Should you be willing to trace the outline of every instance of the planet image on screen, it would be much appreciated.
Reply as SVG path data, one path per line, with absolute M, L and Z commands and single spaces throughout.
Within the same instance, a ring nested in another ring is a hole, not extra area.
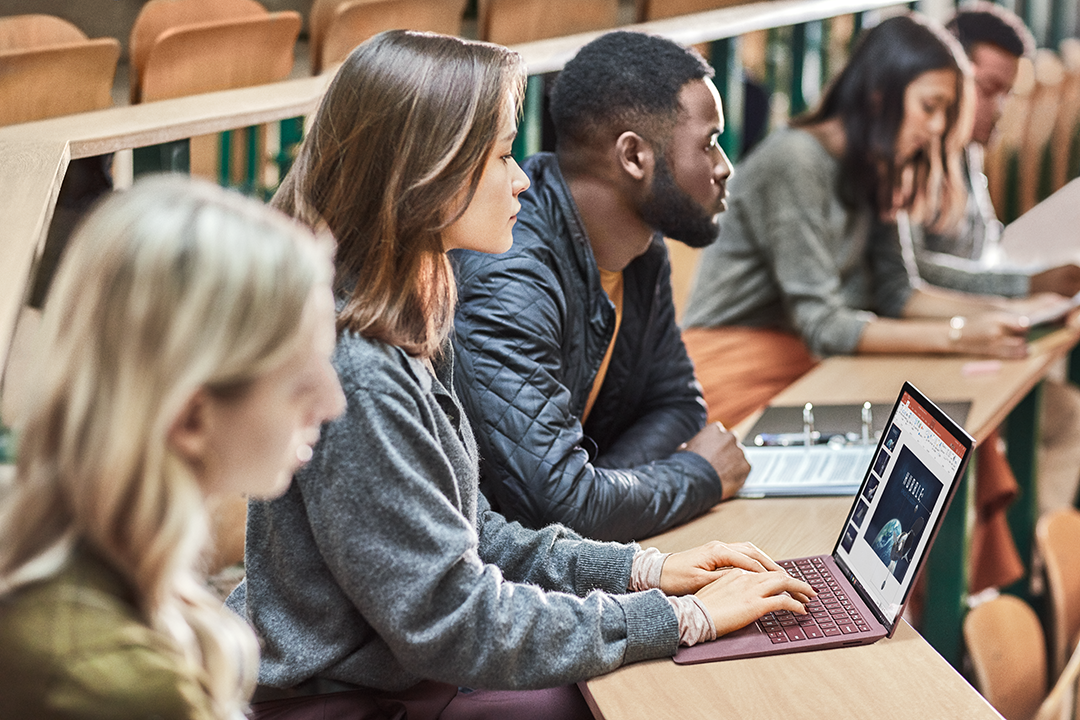
M 872 543 L 872 548 L 881 561 L 887 566 L 891 563 L 892 559 L 891 554 L 895 543 L 904 531 L 899 520 L 895 518 L 888 521 L 880 530 Z

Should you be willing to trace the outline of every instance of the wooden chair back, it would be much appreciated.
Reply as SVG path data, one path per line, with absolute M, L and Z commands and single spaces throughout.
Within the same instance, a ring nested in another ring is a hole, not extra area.
M 997 130 L 986 151 L 984 168 L 993 205 L 1000 219 L 1007 223 L 1019 216 L 1019 200 L 1014 196 L 1010 196 L 1017 186 L 1018 180 L 1015 166 L 1031 111 L 1035 86 L 1035 72 L 1032 60 L 1021 57 L 1017 78 L 1012 92 L 1007 99 L 997 126 Z
M 1036 544 L 1044 560 L 1052 613 L 1051 640 L 1051 671 L 1055 676 L 1062 672 L 1068 658 L 1073 654 L 1080 636 L 1080 511 L 1073 508 L 1065 508 L 1047 513 L 1039 518 L 1036 527 Z
M 0 51 L 31 48 L 50 45 L 59 45 L 75 43 L 86 40 L 87 36 L 75 25 L 59 17 L 41 14 L 27 14 L 11 16 L 0 17 Z
M 223 21 L 214 21 L 173 28 L 160 35 L 147 56 L 140 81 L 138 100 L 145 102 L 274 82 L 284 79 L 290 74 L 294 60 L 294 49 L 301 25 L 301 16 L 292 10 Z
M 974 670 L 977 688 L 990 704 L 1008 720 L 1033 720 L 1046 694 L 1046 660 L 1044 635 L 1036 613 L 1023 601 L 1011 595 L 1001 595 L 977 606 L 968 613 L 963 623 L 963 634 Z
M 120 51 L 120 42 L 113 38 L 100 38 L 72 43 L 34 48 L 0 51 L 0 126 L 101 109 L 112 106 L 111 92 Z
M 505 45 L 509 45 L 615 27 L 618 23 L 619 0 L 478 0 L 478 34 L 481 39 Z
M 1075 651 L 1048 695 L 1040 707 L 1034 720 L 1080 720 L 1080 706 L 1077 702 L 1078 677 L 1080 677 L 1080 651 Z
M 1021 214 L 1028 211 L 1050 194 L 1049 184 L 1050 158 L 1049 148 L 1059 109 L 1061 88 L 1064 77 L 1064 67 L 1054 51 L 1040 48 L 1035 59 L 1035 85 L 1031 101 L 1031 109 L 1019 149 L 1018 188 Z
M 637 4 L 638 20 L 643 21 L 661 19 L 739 5 L 744 4 L 753 0 L 638 0 Z
M 267 10 L 256 0 L 150 0 L 143 7 L 133 24 L 129 39 L 131 102 L 139 102 L 142 72 L 154 43 L 167 30 L 181 26 L 253 16 L 267 15 Z
M 1078 154 L 1077 140 L 1080 133 L 1080 38 L 1066 38 L 1060 43 L 1059 52 L 1063 64 L 1064 78 L 1061 88 L 1059 109 L 1054 128 L 1051 143 L 1053 154 L 1053 164 L 1051 190 L 1056 192 L 1078 174 Z
M 344 0 L 317 0 L 312 12 L 311 46 L 312 74 L 319 74 L 343 61 L 356 46 L 379 32 L 392 29 L 406 29 L 428 31 L 452 35 L 460 35 L 466 0 Z

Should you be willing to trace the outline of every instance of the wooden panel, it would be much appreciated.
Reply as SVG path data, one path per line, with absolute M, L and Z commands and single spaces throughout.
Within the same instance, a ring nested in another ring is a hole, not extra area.
M 87 36 L 78 27 L 64 19 L 49 15 L 35 14 L 0 17 L 0 51 L 53 45 L 70 44 L 86 40 Z
M 317 56 L 313 55 L 313 73 L 319 73 L 343 61 L 354 48 L 365 40 L 382 31 L 394 29 L 405 29 L 435 32 L 452 35 L 460 35 L 462 18 L 465 7 L 465 0 L 351 0 L 337 5 L 321 40 L 317 43 L 319 48 Z
M 0 52 L 0 125 L 9 125 L 105 108 L 112 104 L 111 89 L 120 52 L 119 41 L 110 37 L 70 44 Z
M 639 4 L 641 15 L 641 19 L 645 21 L 680 16 L 720 8 L 724 8 L 747 3 L 750 0 L 642 0 Z
M 481 38 L 491 42 L 508 45 L 611 28 L 617 24 L 619 4 L 617 0 L 478 0 L 478 15 Z
M 142 76 L 141 101 L 145 102 L 268 83 L 288 77 L 294 61 L 294 48 L 301 24 L 299 13 L 286 11 L 265 16 L 179 27 L 165 31 L 157 40 L 150 52 Z
M 759 30 L 796 24 L 875 9 L 902 5 L 894 0 L 770 0 L 763 2 L 755 2 L 688 15 L 650 21 L 627 28 L 659 35 L 686 46 L 732 37 Z M 514 47 L 525 58 L 531 75 L 557 71 L 584 45 L 606 31 L 598 30 L 576 35 L 526 42 Z
M 1075 144 L 1080 126 L 1080 39 L 1068 38 L 1060 44 L 1060 52 L 1064 73 L 1064 79 L 1061 86 L 1060 103 L 1051 141 L 1053 156 L 1053 166 L 1051 184 L 1051 190 L 1056 191 L 1069 182 L 1075 175 L 1074 154 Z
M 186 25 L 253 16 L 266 15 L 266 9 L 255 0 L 150 0 L 143 7 L 133 24 L 129 40 L 131 101 L 138 102 L 142 73 L 151 49 L 158 38 L 168 29 Z

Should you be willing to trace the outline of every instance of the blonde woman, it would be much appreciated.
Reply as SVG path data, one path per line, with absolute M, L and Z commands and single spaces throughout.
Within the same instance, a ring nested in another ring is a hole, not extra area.
M 267 498 L 281 493 L 316 439 L 321 423 L 339 414 L 344 402 L 329 357 L 335 339 L 327 255 L 306 230 L 260 204 L 211 186 L 174 178 L 156 178 L 107 200 L 76 233 L 44 312 L 45 355 L 32 408 L 20 436 L 16 482 L 0 519 L 0 718 L 150 718 L 200 720 L 241 718 L 256 671 L 256 645 L 250 631 L 206 591 L 196 569 L 207 538 L 206 499 L 215 494 L 243 493 Z
M 788 576 L 754 546 L 715 544 L 667 557 L 629 545 L 588 541 L 559 525 L 530 531 L 491 510 L 478 488 L 479 461 L 472 429 L 453 390 L 454 356 L 449 342 L 455 296 L 454 277 L 445 252 L 454 247 L 497 253 L 510 248 L 519 196 L 530 183 L 510 154 L 525 77 L 521 58 L 504 48 L 442 36 L 395 31 L 377 36 L 352 52 L 331 84 L 300 156 L 274 202 L 312 224 L 326 224 L 338 240 L 336 256 L 339 337 L 334 362 L 348 399 L 345 415 L 327 426 L 311 460 L 281 499 L 249 503 L 245 581 L 227 603 L 252 621 L 264 645 L 253 712 L 255 718 L 553 718 L 592 717 L 574 683 L 632 661 L 672 655 L 680 643 L 691 644 L 745 625 L 770 610 L 787 607 L 799 613 L 812 588 Z

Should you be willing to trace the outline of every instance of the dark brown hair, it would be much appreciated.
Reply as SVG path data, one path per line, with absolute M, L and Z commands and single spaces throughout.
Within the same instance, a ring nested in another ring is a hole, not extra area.
M 442 243 L 442 231 L 460 217 L 472 198 L 506 112 L 520 110 L 526 76 L 522 58 L 504 47 L 427 33 L 388 31 L 369 39 L 350 54 L 330 84 L 299 157 L 272 202 L 279 208 L 313 226 L 325 224 L 336 239 L 336 291 L 347 298 L 338 315 L 338 332 L 347 330 L 400 347 L 417 357 L 433 357 L 451 332 L 456 294 L 453 274 Z
M 966 98 L 969 64 L 956 40 L 935 23 L 914 13 L 889 18 L 862 35 L 847 65 L 829 87 L 817 109 L 791 122 L 794 127 L 805 127 L 836 118 L 842 120 L 845 136 L 845 152 L 839 190 L 841 198 L 850 205 L 869 204 L 879 215 L 887 216 L 897 209 L 915 210 L 936 227 L 947 226 L 962 214 L 967 197 L 959 171 L 959 158 L 969 127 L 970 98 Z M 896 165 L 896 141 L 904 121 L 906 88 L 918 77 L 934 70 L 947 70 L 955 74 L 955 101 L 946 114 L 946 129 L 939 148 L 919 152 L 907 165 Z M 894 192 L 901 187 L 901 179 L 907 170 L 914 171 L 914 182 L 896 208 Z

